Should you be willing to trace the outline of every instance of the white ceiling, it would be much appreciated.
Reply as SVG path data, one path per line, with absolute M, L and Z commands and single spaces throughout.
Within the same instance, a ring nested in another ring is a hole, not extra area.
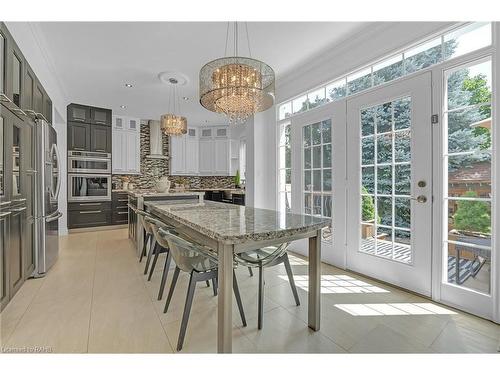
M 207 62 L 224 55 L 227 23 L 218 22 L 37 22 L 33 27 L 52 64 L 60 84 L 71 102 L 93 105 L 112 109 L 113 113 L 149 119 L 157 118 L 167 110 L 169 87 L 158 80 L 158 73 L 165 71 L 181 72 L 189 78 L 188 84 L 180 88 L 180 95 L 190 97 L 187 102 L 181 100 L 181 113 L 187 116 L 189 125 L 218 124 L 225 122 L 224 117 L 207 111 L 198 102 L 198 76 L 200 68 Z M 275 70 L 278 83 L 280 78 L 313 57 L 360 32 L 369 24 L 358 22 L 254 22 L 248 24 L 252 57 L 265 61 Z M 244 25 L 240 25 L 240 55 L 247 55 L 247 46 Z M 126 88 L 125 83 L 132 83 L 134 88 Z M 126 105 L 127 109 L 121 109 L 119 105 Z

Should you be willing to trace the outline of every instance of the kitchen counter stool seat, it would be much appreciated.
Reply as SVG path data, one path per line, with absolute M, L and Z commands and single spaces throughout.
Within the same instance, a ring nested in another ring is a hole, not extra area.
M 263 323 L 263 307 L 264 285 L 264 268 L 278 265 L 282 263 L 284 264 L 295 301 L 296 305 L 299 306 L 300 302 L 287 252 L 286 251 L 290 243 L 284 243 L 278 246 L 272 246 L 240 253 L 234 255 L 237 262 L 247 267 L 259 268 L 259 280 L 258 303 L 258 329 L 262 329 Z
M 203 246 L 186 240 L 180 237 L 178 233 L 173 230 L 167 230 L 160 227 L 157 235 L 167 241 L 171 253 L 176 265 L 170 289 L 167 298 L 164 310 L 164 314 L 167 312 L 180 272 L 183 271 L 190 274 L 190 278 L 180 330 L 177 345 L 177 352 L 182 349 L 195 290 L 196 282 L 212 280 L 215 295 L 217 292 L 218 260 L 216 255 Z M 235 274 L 233 270 L 233 288 L 242 321 L 243 326 L 246 326 L 246 320 Z

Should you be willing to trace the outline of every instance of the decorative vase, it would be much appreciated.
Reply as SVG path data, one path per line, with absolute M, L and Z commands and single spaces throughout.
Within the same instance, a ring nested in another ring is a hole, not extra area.
M 156 184 L 155 188 L 157 192 L 168 192 L 170 189 L 171 182 L 170 181 L 168 178 L 169 177 L 163 176 L 165 177 L 161 177 Z

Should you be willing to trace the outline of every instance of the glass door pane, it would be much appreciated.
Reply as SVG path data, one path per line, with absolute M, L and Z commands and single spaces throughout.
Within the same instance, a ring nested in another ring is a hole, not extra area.
M 446 73 L 446 104 L 444 116 L 445 128 L 443 163 L 445 179 L 443 188 L 445 216 L 443 242 L 443 282 L 456 286 L 490 295 L 491 284 L 492 222 L 492 199 L 493 195 L 492 184 L 492 110 L 491 106 L 492 88 L 491 82 L 492 70 L 491 60 L 487 60 L 454 69 Z
M 411 201 L 410 192 L 411 170 L 411 97 L 408 96 L 360 110 L 360 130 L 362 135 L 360 144 L 361 160 L 360 170 L 361 174 L 361 251 L 370 254 L 408 264 L 412 262 L 411 231 Z
M 303 210 L 304 214 L 332 218 L 332 122 L 330 118 L 316 123 L 306 125 L 302 127 L 302 149 L 303 161 L 302 166 L 303 182 Z M 323 238 L 327 240 L 331 240 L 331 228 L 323 230 Z

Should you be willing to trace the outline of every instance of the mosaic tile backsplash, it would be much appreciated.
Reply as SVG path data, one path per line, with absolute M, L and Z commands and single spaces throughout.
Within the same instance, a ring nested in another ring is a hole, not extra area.
M 142 189 L 149 189 L 153 188 L 158 178 L 168 176 L 174 187 L 177 184 L 183 184 L 188 188 L 198 189 L 207 188 L 230 188 L 234 187 L 234 178 L 230 176 L 170 176 L 169 165 L 168 159 L 151 159 L 146 157 L 150 152 L 150 130 L 149 125 L 141 124 L 140 139 L 140 168 L 141 174 L 137 175 L 125 175 L 113 174 L 112 179 L 113 187 L 119 190 L 122 186 L 123 178 L 128 178 L 129 182 L 133 183 L 135 188 Z M 162 133 L 163 155 L 169 157 L 170 146 L 169 137 Z

